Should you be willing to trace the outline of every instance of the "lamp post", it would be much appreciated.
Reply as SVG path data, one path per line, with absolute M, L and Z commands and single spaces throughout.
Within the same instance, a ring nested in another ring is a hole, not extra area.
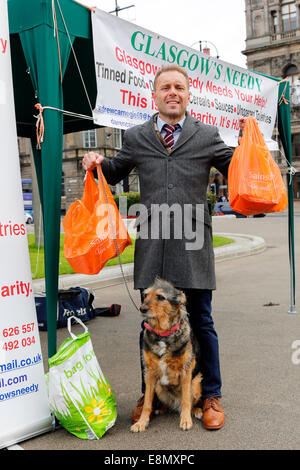
M 199 44 L 200 52 L 208 53 L 210 55 L 210 48 L 207 47 L 207 44 L 210 44 L 215 48 L 216 52 L 216 58 L 219 59 L 219 55 L 218 50 L 214 43 L 210 42 L 212 41 L 204 40 L 199 40 L 195 42 L 191 45 L 192 48 L 195 44 Z M 202 43 L 205 43 L 205 46 L 202 50 Z M 208 50 L 209 52 L 207 52 Z
M 116 15 L 117 16 L 118 16 L 118 12 L 122 10 L 124 10 L 135 6 L 136 5 L 132 5 L 121 8 L 118 5 L 118 4 L 117 0 L 115 0 L 115 10 L 108 12 L 111 13 L 115 13 Z

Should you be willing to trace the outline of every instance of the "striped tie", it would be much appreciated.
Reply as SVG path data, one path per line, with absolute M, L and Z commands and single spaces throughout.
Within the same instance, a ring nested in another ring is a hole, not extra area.
M 168 147 L 172 149 L 174 145 L 174 137 L 173 133 L 181 126 L 178 124 L 174 125 L 166 124 L 163 126 L 163 128 L 166 132 L 165 137 L 164 135 L 164 140 L 167 146 Z

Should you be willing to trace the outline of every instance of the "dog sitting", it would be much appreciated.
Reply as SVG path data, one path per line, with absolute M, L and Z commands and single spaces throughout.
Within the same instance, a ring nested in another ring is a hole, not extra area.
M 152 286 L 145 290 L 145 297 L 140 310 L 145 319 L 144 326 L 143 353 L 145 368 L 145 396 L 143 409 L 140 419 L 131 427 L 131 431 L 136 432 L 144 431 L 149 423 L 154 393 L 156 393 L 160 401 L 170 409 L 180 411 L 180 428 L 184 430 L 190 430 L 193 424 L 191 414 L 200 419 L 202 412 L 198 405 L 201 395 L 201 375 L 196 358 L 199 357 L 199 347 L 192 333 L 185 306 L 186 300 L 185 294 L 167 281 L 157 278 Z

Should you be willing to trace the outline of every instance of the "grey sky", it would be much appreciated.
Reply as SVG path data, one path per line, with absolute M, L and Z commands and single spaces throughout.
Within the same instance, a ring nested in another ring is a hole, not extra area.
M 190 47 L 192 46 L 199 50 L 199 40 L 203 41 L 203 47 L 206 40 L 211 50 L 211 55 L 216 56 L 218 51 L 221 60 L 246 68 L 246 58 L 241 52 L 245 47 L 246 30 L 245 15 L 245 0 L 175 0 L 171 2 L 164 0 L 117 0 L 120 8 L 131 5 L 136 5 L 129 9 L 119 12 L 120 18 L 133 22 L 140 26 Z M 115 0 L 78 0 L 89 6 L 95 6 L 107 12 L 115 10 Z

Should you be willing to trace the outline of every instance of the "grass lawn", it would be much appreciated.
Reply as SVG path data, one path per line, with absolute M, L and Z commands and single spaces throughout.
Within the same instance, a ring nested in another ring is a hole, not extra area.
M 28 234 L 28 241 L 30 257 L 31 268 L 32 274 L 32 278 L 35 279 L 43 278 L 45 276 L 44 271 L 44 251 L 43 247 L 38 248 L 35 244 L 35 238 L 34 234 Z M 65 274 L 73 274 L 74 271 L 65 258 L 63 252 L 64 234 L 61 234 L 60 243 L 60 249 L 59 272 L 60 275 Z M 131 236 L 133 244 L 125 249 L 121 255 L 121 260 L 122 264 L 125 264 L 133 262 L 134 254 L 134 248 L 135 240 L 134 236 Z M 228 244 L 234 242 L 234 240 L 228 238 L 217 236 L 213 236 L 213 246 L 216 247 Z M 105 266 L 115 265 L 119 263 L 118 258 L 113 259 L 108 261 Z

